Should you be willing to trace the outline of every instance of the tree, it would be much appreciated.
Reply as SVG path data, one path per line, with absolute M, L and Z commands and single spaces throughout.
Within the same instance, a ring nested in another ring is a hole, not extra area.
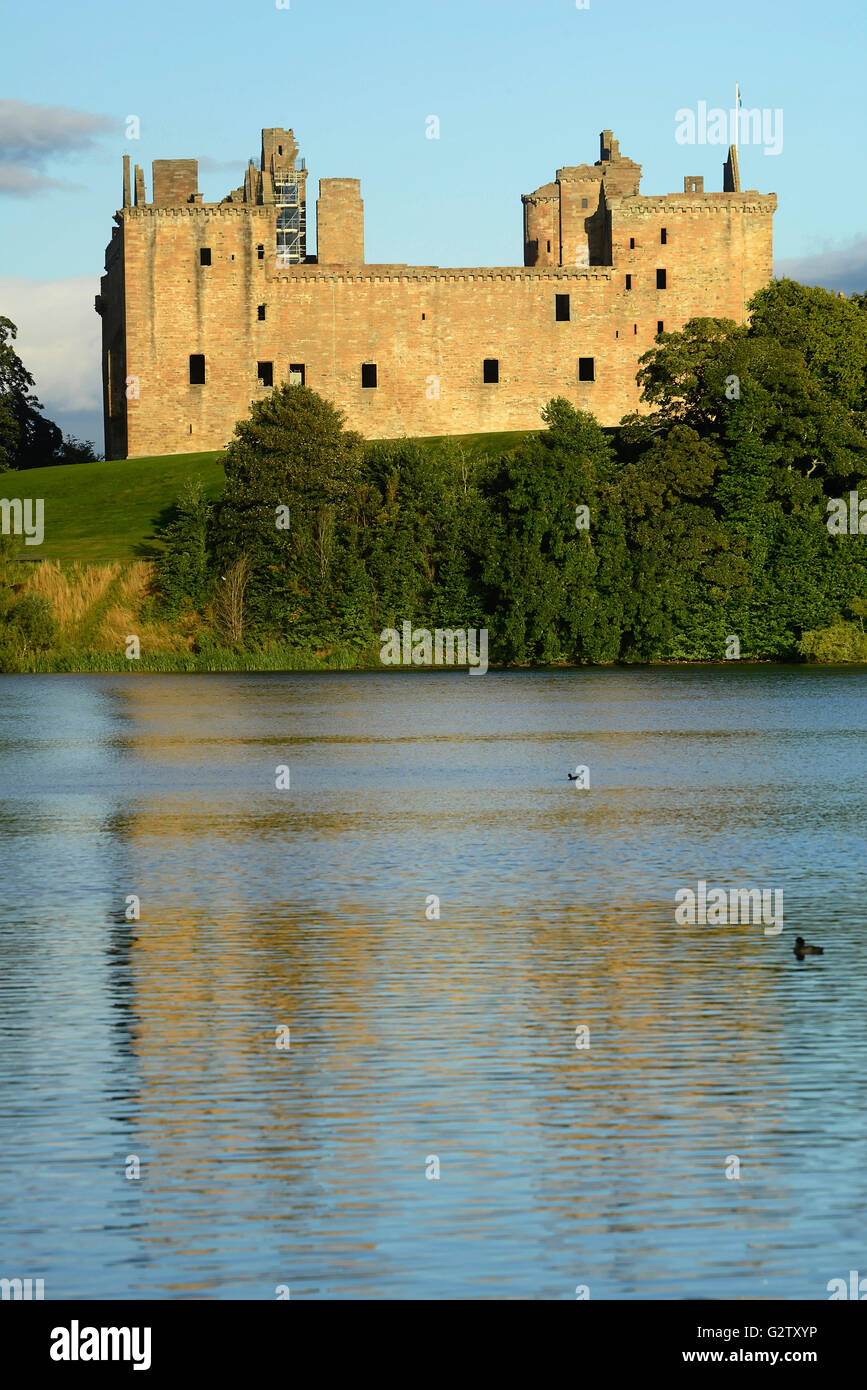
M 20 432 L 10 396 L 6 394 L 0 394 L 0 473 L 8 471 L 12 468 L 15 451 L 20 436 Z
M 208 548 L 213 505 L 206 495 L 200 478 L 187 479 L 175 504 L 174 517 L 161 533 L 166 549 L 157 562 L 157 577 L 162 606 L 168 613 L 177 613 L 186 607 L 197 608 L 203 604 L 209 587 L 210 567 Z
M 846 408 L 861 412 L 867 411 L 867 318 L 857 300 L 847 299 L 821 288 L 802 285 L 792 279 L 782 278 L 773 281 L 753 297 L 750 307 L 751 321 L 750 334 L 759 337 L 773 337 L 781 346 L 795 349 L 802 353 L 811 374 Z
M 96 452 L 93 441 L 83 441 L 70 434 L 65 434 L 63 441 L 63 462 L 67 464 L 74 464 L 98 461 L 103 457 Z
M 17 326 L 9 319 L 0 315 L 0 463 L 6 468 L 15 466 L 15 459 L 21 436 L 21 429 L 15 405 L 16 397 L 29 395 L 34 383 L 11 344 L 17 336 Z
M 491 591 L 492 645 L 499 661 L 536 662 L 614 659 L 618 653 L 623 616 L 623 525 L 614 487 L 614 465 L 605 436 L 593 417 L 557 397 L 542 412 L 548 428 L 504 457 L 485 488 L 489 512 L 484 578 Z
M 623 469 L 619 486 L 629 547 L 629 575 L 623 654 L 629 659 L 648 660 L 657 658 L 706 659 L 723 655 L 723 639 L 729 630 L 724 610 L 745 581 L 743 557 L 730 551 L 729 541 L 711 503 L 712 488 L 725 459 L 717 443 L 703 438 L 689 425 L 678 423 L 651 441 L 646 449 Z
M 459 446 L 448 442 L 425 446 L 409 439 L 369 443 L 363 456 L 368 514 L 360 543 L 371 584 L 379 628 L 395 625 L 405 618 L 424 626 L 479 626 L 484 612 L 478 576 L 480 504 L 475 478 L 477 466 Z
M 250 560 L 242 552 L 227 565 L 225 573 L 219 576 L 213 606 L 214 617 L 218 628 L 231 645 L 238 646 L 243 640 L 246 629 L 246 611 L 245 602 L 250 573 Z
M 659 334 L 656 346 L 640 358 L 637 379 L 644 401 L 655 408 L 651 420 L 632 417 L 623 423 L 639 434 L 643 423 L 645 437 L 660 433 L 667 424 L 683 423 L 705 435 L 713 431 L 713 424 L 724 407 L 728 378 L 733 372 L 732 347 L 747 335 L 745 330 L 726 318 L 696 318 L 687 322 L 681 332 Z
M 641 461 L 642 489 L 651 496 L 654 471 L 669 467 L 668 445 L 685 446 L 684 428 L 715 450 L 717 462 L 700 506 L 710 510 L 719 531 L 715 557 L 696 564 L 691 584 L 708 614 L 715 611 L 717 622 L 703 625 L 684 595 L 664 598 L 665 584 L 647 569 L 634 590 L 657 617 L 637 624 L 633 638 L 639 649 L 673 638 L 674 630 L 692 634 L 677 654 L 702 655 L 715 626 L 712 647 L 719 651 L 720 626 L 741 638 L 743 650 L 766 655 L 792 655 L 802 629 L 828 621 L 844 596 L 862 591 L 863 541 L 853 537 L 845 548 L 834 547 L 825 528 L 825 495 L 840 495 L 867 475 L 867 445 L 852 391 L 846 403 L 824 364 L 826 355 L 798 342 L 791 326 L 799 297 L 785 289 L 782 298 L 768 293 L 749 330 L 722 320 L 691 320 L 680 334 L 664 334 L 658 346 L 643 358 L 639 378 L 647 401 L 656 407 L 650 416 L 627 421 L 623 441 Z M 837 301 L 827 294 L 820 306 L 833 320 Z M 674 521 L 662 507 L 655 525 L 667 529 Z M 642 556 L 649 542 L 646 528 L 637 553 Z M 849 305 L 846 323 L 860 312 Z
M 90 441 L 83 442 L 70 435 L 65 438 L 57 425 L 44 417 L 41 404 L 33 393 L 34 381 L 11 345 L 17 337 L 17 327 L 10 319 L 0 316 L 0 472 L 6 468 L 23 469 L 59 464 L 91 461 L 98 458 Z
M 225 455 L 226 486 L 217 509 L 213 531 L 215 555 L 221 572 L 242 553 L 249 557 L 250 571 L 246 597 L 248 619 L 253 630 L 276 630 L 286 634 L 311 634 L 334 619 L 338 606 L 330 593 L 339 529 L 354 507 L 361 475 L 362 437 L 343 428 L 343 416 L 332 404 L 305 386 L 284 384 L 253 406 L 250 417 L 238 423 Z
M 691 319 L 680 333 L 661 334 L 660 344 L 642 357 L 637 379 L 645 402 L 654 407 L 651 417 L 632 417 L 624 423 L 627 440 L 644 444 L 675 422 L 694 428 L 702 438 L 725 440 L 732 428 L 742 430 L 745 414 L 750 416 L 750 429 L 777 465 L 813 472 L 818 463 L 821 475 L 845 479 L 867 475 L 867 448 L 860 419 L 840 396 L 827 376 L 810 363 L 797 342 L 782 341 L 771 330 L 766 313 L 766 332 L 743 328 L 726 319 Z

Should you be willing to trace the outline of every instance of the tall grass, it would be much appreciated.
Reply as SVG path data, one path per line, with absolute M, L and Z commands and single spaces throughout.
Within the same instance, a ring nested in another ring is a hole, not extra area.
M 127 637 L 132 634 L 139 636 L 142 646 L 168 653 L 189 651 L 192 637 L 176 625 L 143 618 L 143 612 L 152 587 L 153 567 L 150 562 L 136 561 L 126 566 L 119 564 L 62 566 L 59 562 L 46 561 L 23 577 L 22 590 L 48 599 L 58 629 L 57 647 L 110 655 L 113 651 L 124 655 Z
M 124 651 L 127 638 L 130 634 L 139 635 L 143 647 L 167 653 L 190 651 L 191 635 L 169 621 L 142 620 L 142 611 L 152 590 L 153 567 L 149 562 L 137 561 L 132 564 L 117 577 L 108 596 L 108 602 L 98 621 L 93 638 L 93 649 L 102 652 Z
M 138 660 L 126 660 L 123 650 L 108 652 L 68 648 L 44 652 L 26 653 L 15 665 L 15 673 L 102 673 L 135 675 L 145 673 L 268 672 L 291 671 L 324 671 L 382 669 L 378 649 L 365 651 L 356 647 L 334 648 L 327 656 L 317 657 L 296 648 L 282 647 L 264 651 L 241 651 L 222 649 L 199 653 L 185 652 L 143 651 Z
M 3 564 L 0 579 L 9 591 L 21 595 L 32 593 L 49 601 L 57 632 L 51 649 L 40 650 L 27 641 L 17 641 L 11 628 L 7 640 L 0 644 L 0 671 L 19 673 L 86 672 L 117 674 L 232 671 L 319 671 L 379 667 L 378 651 L 345 645 L 317 653 L 277 642 L 257 650 L 214 645 L 214 634 L 200 616 L 192 614 L 171 622 L 154 618 L 152 601 L 153 565 L 140 559 L 124 566 L 119 563 L 63 566 L 55 561 L 43 561 L 37 568 L 18 563 Z M 127 659 L 127 638 L 134 634 L 140 639 L 140 658 Z M 202 650 L 192 649 L 201 636 Z
M 121 569 L 120 564 L 88 565 L 75 564 L 65 569 L 57 561 L 44 561 L 27 577 L 24 585 L 25 591 L 37 594 L 47 599 L 51 604 L 53 615 L 62 633 L 71 635 L 83 624 L 86 618 L 105 597 L 110 587 L 117 579 Z

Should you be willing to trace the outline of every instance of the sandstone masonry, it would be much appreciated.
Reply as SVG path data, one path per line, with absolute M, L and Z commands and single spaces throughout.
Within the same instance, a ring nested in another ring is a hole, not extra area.
M 599 161 L 558 170 L 554 181 L 524 196 L 524 266 L 451 268 L 365 263 L 363 204 L 358 179 L 321 179 L 316 207 L 317 255 L 307 255 L 306 171 L 291 129 L 263 130 L 260 168 L 251 161 L 241 185 L 219 203 L 202 203 L 196 159 L 154 160 L 151 203 L 145 201 L 144 172 L 124 157 L 123 207 L 117 212 L 96 307 L 102 318 L 106 458 L 136 457 L 223 448 L 252 403 L 284 380 L 302 381 L 332 400 L 365 437 L 417 436 L 535 428 L 545 401 L 561 394 L 608 426 L 639 407 L 636 364 L 660 330 L 675 331 L 693 316 L 724 316 L 742 323 L 750 297 L 771 279 L 774 195 L 740 190 L 735 149 L 724 166 L 724 192 L 704 193 L 702 178 L 686 176 L 683 194 L 640 195 L 641 167 L 622 155 L 611 131 L 602 131 Z

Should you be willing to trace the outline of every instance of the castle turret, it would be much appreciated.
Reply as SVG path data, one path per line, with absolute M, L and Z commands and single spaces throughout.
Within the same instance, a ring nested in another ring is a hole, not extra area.
M 543 186 L 534 193 L 522 197 L 524 208 L 524 265 L 529 266 L 540 265 L 547 266 L 560 264 L 559 197 L 557 184 L 550 183 Z
M 609 129 L 600 133 L 600 159 L 592 165 L 567 166 L 557 170 L 555 183 L 545 185 L 522 198 L 524 209 L 524 265 L 556 265 L 575 268 L 611 264 L 611 238 L 607 199 L 638 195 L 642 167 L 620 154 L 619 143 Z

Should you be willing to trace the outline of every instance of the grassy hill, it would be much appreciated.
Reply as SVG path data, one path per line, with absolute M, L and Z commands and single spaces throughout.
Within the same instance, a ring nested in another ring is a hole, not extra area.
M 218 497 L 224 482 L 222 451 L 50 467 L 4 476 L 0 482 L 1 495 L 41 497 L 45 503 L 45 542 L 39 547 L 21 546 L 21 556 L 85 564 L 127 563 L 155 557 L 160 548 L 156 530 L 168 519 L 183 482 L 193 475 L 201 478 L 209 496 Z M 505 432 L 451 437 L 475 452 L 498 453 L 512 449 L 528 432 Z M 438 442 L 430 438 L 417 441 L 424 446 Z
M 185 478 L 200 475 L 209 494 L 217 497 L 224 483 L 221 451 L 52 467 L 5 475 L 0 482 L 4 496 L 12 495 L 13 479 L 17 494 L 43 497 L 45 504 L 45 542 L 39 547 L 22 547 L 21 554 L 70 563 L 99 564 L 150 558 L 159 550 L 155 531 L 168 517 Z

